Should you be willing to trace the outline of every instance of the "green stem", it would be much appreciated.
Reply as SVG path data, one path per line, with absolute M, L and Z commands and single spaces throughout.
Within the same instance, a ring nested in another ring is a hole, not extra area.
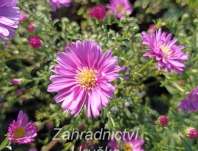
M 109 117 L 112 124 L 113 128 L 115 127 L 115 123 L 113 119 L 110 114 L 112 113 L 108 112 Z
M 0 151 L 1 151 L 9 145 L 9 140 L 8 142 L 7 136 L 2 142 L 0 145 Z
M 175 82 L 173 84 L 175 88 L 176 88 L 182 92 L 185 92 L 185 90 Z
M 150 66 L 153 62 L 153 60 L 148 61 L 142 68 L 139 69 L 141 70 L 137 71 L 140 73 Z

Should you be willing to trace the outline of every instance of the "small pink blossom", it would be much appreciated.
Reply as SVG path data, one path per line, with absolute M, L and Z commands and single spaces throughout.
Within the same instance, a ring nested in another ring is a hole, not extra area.
M 16 78 L 13 79 L 9 82 L 13 85 L 20 85 L 22 83 L 22 79 Z
M 114 15 L 119 19 L 121 19 L 125 17 L 126 15 L 130 15 L 132 12 L 132 7 L 129 1 L 127 0 L 110 0 L 110 4 L 108 6 L 109 9 L 113 14 Z
M 144 140 L 138 136 L 136 135 L 138 134 L 128 133 L 123 133 L 120 138 L 122 139 L 120 140 L 116 140 L 115 138 L 109 141 L 108 146 L 111 150 L 116 151 L 122 150 L 127 151 L 144 151 L 143 144 L 144 144 Z
M 198 87 L 195 88 L 181 101 L 179 105 L 179 109 L 185 112 L 190 112 L 188 113 L 194 112 L 198 112 Z
M 191 127 L 186 130 L 186 134 L 189 139 L 194 139 L 198 138 L 198 130 L 192 127 Z
M 20 111 L 18 115 L 17 120 L 15 120 L 9 125 L 8 132 L 8 140 L 12 143 L 23 144 L 27 144 L 33 142 L 34 140 L 37 135 L 37 129 L 34 123 L 29 121 L 28 118 L 28 116 L 22 111 Z

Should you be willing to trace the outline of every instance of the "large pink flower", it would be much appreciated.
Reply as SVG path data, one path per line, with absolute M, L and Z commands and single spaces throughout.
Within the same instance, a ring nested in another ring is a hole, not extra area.
M 117 64 L 117 58 L 112 56 L 111 50 L 103 53 L 100 47 L 97 43 L 93 41 L 88 40 L 86 41 L 80 41 L 74 42 L 70 44 L 66 47 L 64 52 L 60 52 L 57 56 L 57 63 L 53 70 L 54 75 L 49 78 L 52 82 L 48 87 L 48 92 L 55 92 L 59 93 L 55 97 L 55 101 L 58 103 L 62 103 L 62 108 L 67 111 L 68 111 L 73 115 L 77 115 L 85 105 L 87 116 L 90 117 L 96 117 L 100 115 L 100 110 L 104 107 L 106 107 L 110 99 L 114 93 L 115 87 L 110 83 L 118 77 L 119 66 Z
M 178 41 L 174 38 L 172 38 L 172 34 L 164 32 L 160 29 L 155 32 L 151 33 L 142 32 L 142 40 L 143 44 L 147 46 L 148 50 L 144 55 L 146 57 L 153 58 L 157 63 L 157 65 L 158 69 L 162 69 L 166 71 L 173 71 L 179 73 L 184 71 L 185 65 L 184 63 L 188 58 L 187 54 L 186 54 L 182 51 L 184 47 L 185 46 L 179 45 L 175 42 Z
M 16 122 L 15 120 L 9 125 L 8 132 L 8 139 L 11 143 L 24 144 L 30 143 L 34 140 L 37 135 L 37 129 L 33 122 L 28 121 L 28 116 L 24 113 L 21 110 L 19 113 Z

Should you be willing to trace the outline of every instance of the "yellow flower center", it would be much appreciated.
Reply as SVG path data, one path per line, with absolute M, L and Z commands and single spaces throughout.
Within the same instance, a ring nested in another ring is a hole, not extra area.
M 119 4 L 116 6 L 116 10 L 118 13 L 122 13 L 124 10 L 124 5 L 123 4 Z
M 127 143 L 125 143 L 124 146 L 124 151 L 133 151 L 133 147 L 132 149 L 131 144 Z
M 165 45 L 161 45 L 160 48 L 165 55 L 168 55 L 170 52 L 170 48 L 169 47 Z
M 87 89 L 90 89 L 96 85 L 96 74 L 95 70 L 89 69 L 84 69 L 80 71 L 77 75 L 77 80 L 81 86 Z
M 20 138 L 25 136 L 25 129 L 21 127 L 20 127 L 16 129 L 15 128 L 14 135 L 15 138 Z

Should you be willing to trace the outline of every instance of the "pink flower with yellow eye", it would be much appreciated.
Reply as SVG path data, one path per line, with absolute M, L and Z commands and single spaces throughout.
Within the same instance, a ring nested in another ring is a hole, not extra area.
M 118 151 L 122 150 L 125 151 L 144 151 L 143 144 L 144 146 L 144 140 L 137 135 L 138 134 L 132 133 L 124 133 L 122 134 L 121 135 L 121 140 L 116 140 L 116 138 L 113 138 L 113 139 L 109 141 L 108 146 L 111 149 L 109 150 Z
M 132 7 L 129 1 L 127 0 L 111 0 L 109 5 L 108 6 L 109 9 L 113 14 L 114 15 L 119 19 L 121 19 L 125 17 L 126 15 L 130 15 L 132 11 Z
M 172 34 L 165 32 L 164 32 L 160 29 L 156 31 L 151 33 L 147 32 L 148 33 L 144 32 L 142 34 L 142 42 L 148 49 L 146 53 L 144 55 L 145 57 L 152 58 L 157 62 L 157 66 L 160 71 L 161 69 L 169 72 L 173 71 L 179 73 L 183 72 L 185 67 L 185 65 L 184 63 L 188 58 L 187 54 L 183 52 L 184 46 L 180 45 L 176 43 L 178 41 L 174 38 L 172 38 Z
M 23 144 L 27 144 L 33 142 L 35 138 L 37 135 L 37 129 L 34 123 L 29 121 L 28 118 L 28 117 L 24 112 L 20 111 L 18 115 L 17 120 L 15 120 L 9 125 L 8 132 L 8 140 L 12 143 Z
M 114 95 L 115 88 L 112 83 L 118 76 L 118 72 L 120 68 L 117 64 L 117 58 L 112 56 L 112 52 L 108 51 L 103 53 L 101 48 L 96 42 L 88 40 L 80 41 L 74 42 L 70 44 L 66 47 L 64 52 L 58 53 L 57 58 L 57 63 L 54 67 L 53 72 L 54 74 L 50 77 L 51 83 L 48 87 L 48 92 L 58 92 L 54 99 L 57 103 L 61 103 L 62 107 L 65 111 L 69 111 L 73 115 L 78 115 L 83 107 L 86 109 L 86 113 L 88 117 L 95 117 L 99 116 L 102 108 L 106 107 L 110 99 Z

